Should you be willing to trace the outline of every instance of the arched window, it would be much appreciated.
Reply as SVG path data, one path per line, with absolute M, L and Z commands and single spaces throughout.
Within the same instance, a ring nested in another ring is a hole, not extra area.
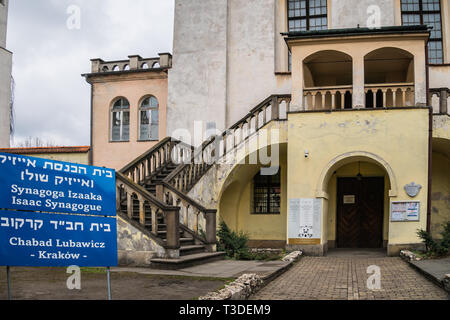
M 141 104 L 140 109 L 140 133 L 139 140 L 159 140 L 159 101 L 153 96 L 149 97 L 145 98 Z
M 114 102 L 111 113 L 111 141 L 129 141 L 129 136 L 130 114 L 130 105 L 127 99 L 121 98 Z
M 282 211 L 280 210 L 281 196 L 281 173 L 280 175 L 281 167 L 276 175 L 261 175 L 260 171 L 253 179 L 253 214 L 278 214 Z

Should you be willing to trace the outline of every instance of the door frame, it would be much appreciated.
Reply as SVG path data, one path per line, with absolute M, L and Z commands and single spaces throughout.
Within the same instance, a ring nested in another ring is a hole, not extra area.
M 339 243 L 339 234 L 338 230 L 340 213 L 339 213 L 341 205 L 340 204 L 340 196 L 339 179 L 357 179 L 357 176 L 341 176 L 336 178 L 336 210 L 335 233 L 335 248 L 347 248 L 345 247 L 341 247 Z M 382 194 L 383 194 L 381 206 L 382 211 L 381 214 L 381 219 L 380 236 L 381 244 L 379 248 L 385 248 L 384 232 L 385 214 L 385 204 L 386 198 L 385 200 L 386 184 L 386 176 L 365 176 L 361 179 L 375 178 L 382 179 L 383 183 L 383 187 Z M 358 250 L 358 247 L 353 248 Z

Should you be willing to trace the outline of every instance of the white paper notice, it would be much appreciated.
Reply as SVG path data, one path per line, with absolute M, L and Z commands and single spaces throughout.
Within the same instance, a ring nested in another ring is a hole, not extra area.
M 321 237 L 321 219 L 322 199 L 289 199 L 289 239 L 317 239 Z
M 420 221 L 420 201 L 411 201 L 409 202 L 391 202 L 391 222 L 414 221 Z

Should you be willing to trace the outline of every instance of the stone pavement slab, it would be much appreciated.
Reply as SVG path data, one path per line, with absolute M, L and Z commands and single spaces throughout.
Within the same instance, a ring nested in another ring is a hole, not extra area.
M 279 261 L 246 261 L 224 260 L 217 261 L 200 265 L 177 270 L 159 270 L 147 268 L 125 268 L 121 267 L 115 268 L 111 268 L 111 272 L 129 272 L 145 274 L 160 275 L 188 276 L 195 277 L 226 278 L 237 278 L 242 275 L 248 273 L 254 273 L 266 279 L 274 277 L 293 264 L 289 262 Z
M 450 274 L 450 257 L 442 259 L 431 259 L 416 261 L 410 261 L 409 263 L 415 267 L 425 275 L 440 284 L 441 284 L 444 279 L 446 274 Z
M 445 291 L 412 268 L 399 257 L 366 256 L 346 254 L 334 257 L 304 257 L 285 273 L 269 283 L 250 299 L 255 300 L 448 300 L 448 295 Z M 367 273 L 369 266 L 379 266 L 381 285 L 380 289 L 372 290 L 368 288 L 367 281 L 372 274 Z

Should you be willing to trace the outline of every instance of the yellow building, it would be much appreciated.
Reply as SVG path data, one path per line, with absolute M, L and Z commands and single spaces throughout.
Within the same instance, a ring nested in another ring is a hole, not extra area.
M 430 0 L 378 0 L 374 1 L 300 0 L 215 0 L 176 0 L 175 5 L 175 21 L 173 61 L 168 68 L 167 98 L 158 97 L 168 105 L 164 117 L 166 133 L 160 132 L 159 142 L 144 153 L 131 139 L 123 151 L 108 141 L 108 113 L 115 97 L 124 96 L 129 89 L 138 92 L 133 103 L 137 116 L 140 98 L 155 91 L 156 85 L 109 83 L 102 89 L 93 88 L 93 139 L 93 143 L 94 164 L 109 162 L 112 154 L 121 153 L 120 160 L 129 163 L 118 173 L 118 208 L 124 221 L 145 234 L 157 257 L 151 260 L 153 264 L 178 264 L 182 256 L 191 254 L 192 244 L 213 255 L 217 222 L 222 218 L 233 230 L 246 232 L 253 247 L 299 249 L 309 254 L 324 255 L 331 248 L 384 248 L 389 255 L 397 255 L 401 249 L 422 247 L 417 231 L 421 228 L 438 237 L 442 224 L 450 219 L 450 111 L 447 106 L 450 89 L 450 6 L 448 1 Z M 111 72 L 108 77 L 127 80 L 128 75 Z

